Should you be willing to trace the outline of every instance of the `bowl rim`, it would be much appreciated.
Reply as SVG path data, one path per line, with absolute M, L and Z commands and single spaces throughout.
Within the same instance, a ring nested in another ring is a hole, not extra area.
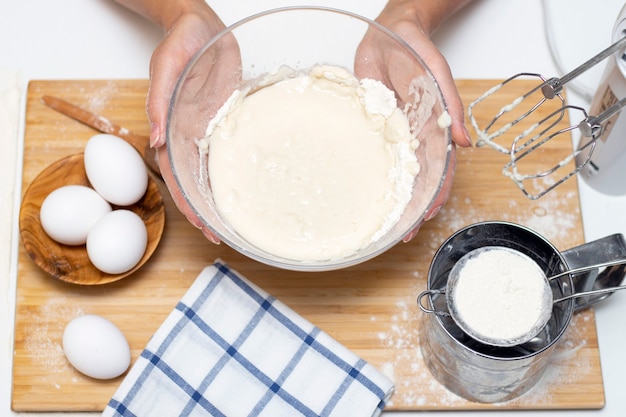
M 204 220 L 204 216 L 196 209 L 188 198 L 188 194 L 183 186 L 176 168 L 172 161 L 174 160 L 170 145 L 171 116 L 174 111 L 178 96 L 187 76 L 197 61 L 204 53 L 208 49 L 226 34 L 231 32 L 246 23 L 266 16 L 294 11 L 303 11 L 328 12 L 359 20 L 373 27 L 387 35 L 405 49 L 423 68 L 429 79 L 433 83 L 442 107 L 442 112 L 448 113 L 448 105 L 438 82 L 432 71 L 417 52 L 403 39 L 396 33 L 379 23 L 357 13 L 332 7 L 322 6 L 301 5 L 272 8 L 252 14 L 237 21 L 221 30 L 208 41 L 193 55 L 179 76 L 169 102 L 166 121 L 166 150 L 168 157 L 168 161 L 175 184 L 189 208 L 202 223 L 206 227 L 223 242 L 238 252 L 252 259 L 268 265 L 294 271 L 326 271 L 346 268 L 372 259 L 385 252 L 403 240 L 404 235 L 400 235 L 390 241 L 385 245 L 358 257 L 332 259 L 321 261 L 303 261 L 283 258 L 279 261 L 265 257 L 259 252 L 266 252 L 259 248 L 257 252 L 252 252 L 225 237 L 210 224 Z M 447 149 L 442 174 L 434 193 L 423 212 L 407 230 L 407 234 L 424 223 L 427 214 L 434 208 L 434 204 L 445 183 L 451 169 L 453 169 L 454 147 L 450 125 L 443 128 Z M 270 257 L 274 258 L 279 256 L 267 253 Z

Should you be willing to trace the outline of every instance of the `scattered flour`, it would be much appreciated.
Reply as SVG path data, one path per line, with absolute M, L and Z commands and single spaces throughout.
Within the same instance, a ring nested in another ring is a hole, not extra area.
M 90 101 L 89 99 L 88 108 L 89 110 L 95 113 L 99 113 L 110 108 L 111 102 L 111 97 L 115 97 L 115 96 L 120 94 L 118 84 L 115 80 L 109 80 L 98 89 L 98 93 L 96 94 L 89 93 Z
M 62 335 L 65 325 L 74 318 L 84 314 L 82 308 L 72 305 L 62 298 L 51 299 L 48 303 L 33 311 L 31 315 L 30 325 L 27 330 L 24 345 L 34 363 L 46 370 L 40 374 L 47 384 L 51 384 L 57 388 L 61 388 L 56 377 L 65 375 L 71 366 L 65 357 L 62 346 Z
M 433 220 L 443 227 L 434 230 L 429 241 L 433 246 L 438 247 L 449 235 L 470 224 L 483 221 L 500 220 L 516 223 L 527 227 L 533 230 L 562 249 L 567 249 L 581 243 L 573 240 L 571 236 L 577 236 L 576 229 L 580 216 L 580 210 L 577 206 L 573 207 L 567 202 L 578 198 L 575 192 L 561 192 L 558 188 L 551 191 L 550 198 L 545 198 L 523 204 L 512 198 L 508 203 L 508 209 L 501 212 L 499 218 L 495 218 L 480 207 L 481 201 L 472 199 L 472 197 L 452 194 L 447 203 Z
M 391 325 L 388 330 L 377 334 L 381 346 L 392 353 L 388 355 L 389 360 L 380 365 L 380 370 L 396 384 L 396 390 L 389 402 L 388 407 L 393 408 L 395 404 L 400 404 L 404 407 L 410 407 L 417 410 L 422 409 L 432 409 L 453 407 L 467 403 L 466 401 L 448 390 L 433 378 L 423 360 L 420 347 L 420 340 L 421 314 L 413 298 L 409 297 L 395 302 L 396 311 L 390 318 Z M 407 293 L 416 294 L 420 291 L 421 274 L 417 271 L 413 272 L 415 286 L 407 290 Z M 379 320 L 375 315 L 369 319 L 374 322 Z

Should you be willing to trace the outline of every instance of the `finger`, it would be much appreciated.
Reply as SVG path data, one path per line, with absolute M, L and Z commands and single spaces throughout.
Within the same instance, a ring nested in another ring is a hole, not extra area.
M 220 244 L 221 242 L 219 238 L 214 234 L 206 228 L 201 228 L 202 233 L 205 237 L 208 240 L 212 243 L 216 244 Z
M 417 226 L 406 235 L 403 237 L 402 242 L 406 243 L 410 241 L 416 236 L 424 222 L 425 221 L 421 221 L 418 226 Z
M 437 195 L 436 199 L 433 204 L 431 209 L 425 214 L 423 220 L 413 229 L 403 237 L 402 241 L 406 243 L 413 239 L 425 222 L 431 220 L 439 213 L 441 209 L 446 203 L 449 197 L 453 183 L 456 164 L 456 150 L 454 145 L 451 150 L 449 167 L 448 167 L 445 178 L 440 191 Z
M 182 192 L 175 182 L 165 147 L 160 147 L 157 151 L 159 166 L 164 182 L 165 182 L 174 202 L 179 210 L 193 226 L 201 230 L 204 236 L 213 243 L 218 244 L 220 243 L 220 239 L 207 228 L 186 202 Z
M 426 213 L 424 219 L 428 221 L 435 217 L 439 212 L 441 208 L 445 205 L 448 199 L 451 192 L 455 173 L 456 169 L 456 148 L 453 146 L 451 149 L 449 163 L 445 178 L 440 191 L 434 203 L 432 208 Z
M 463 147 L 467 147 L 472 145 L 470 137 L 464 123 L 464 107 L 456 86 L 450 67 L 444 57 L 437 51 L 431 51 L 425 58 L 426 62 L 438 83 L 447 106 L 447 110 L 452 120 L 451 128 L 452 138 L 456 144 Z
M 166 37 L 153 54 L 150 65 L 150 85 L 147 98 L 147 113 L 151 125 L 150 142 L 152 147 L 158 147 L 164 145 L 165 141 L 165 130 L 169 101 L 173 93 L 178 78 L 182 72 L 187 61 L 176 59 L 179 54 L 177 50 L 177 46 L 170 42 L 171 38 Z

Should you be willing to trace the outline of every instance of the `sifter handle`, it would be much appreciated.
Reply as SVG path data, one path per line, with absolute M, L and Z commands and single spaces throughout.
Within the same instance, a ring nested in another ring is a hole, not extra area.
M 575 310 L 579 311 L 607 298 L 614 292 L 607 289 L 618 287 L 622 284 L 626 275 L 626 242 L 622 234 L 614 234 L 561 252 L 566 261 L 570 270 L 585 269 L 584 273 L 573 274 L 573 293 L 585 294 L 585 296 L 576 298 Z M 608 266 L 602 271 L 599 270 L 602 265 Z M 595 268 L 589 268 L 589 264 L 599 266 Z M 595 292 L 596 294 L 586 295 L 590 292 Z
M 433 314 L 438 315 L 444 317 L 452 317 L 449 313 L 442 311 L 438 311 L 425 306 L 422 300 L 426 296 L 430 296 L 434 294 L 439 294 L 437 295 L 445 294 L 445 290 L 440 289 L 438 290 L 426 290 L 420 293 L 417 298 L 417 303 L 421 311 L 428 314 Z

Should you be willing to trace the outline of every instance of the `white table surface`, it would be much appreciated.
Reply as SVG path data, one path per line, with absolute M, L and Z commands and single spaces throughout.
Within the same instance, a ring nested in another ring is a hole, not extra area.
M 0 131 L 2 148 L 0 154 L 0 328 L 0 416 L 23 416 L 10 411 L 11 367 L 17 243 L 16 234 L 19 197 L 26 83 L 32 79 L 104 79 L 147 78 L 149 58 L 161 35 L 160 30 L 110 0 L 18 1 L 0 0 Z M 548 76 L 562 75 L 551 54 L 545 36 L 544 11 L 548 12 L 548 25 L 554 34 L 555 44 L 564 70 L 568 71 L 609 45 L 614 22 L 623 3 L 618 0 L 478 0 L 447 23 L 434 37 L 448 59 L 456 78 L 504 78 L 522 71 L 538 72 Z M 623 355 L 626 339 L 623 319 L 626 315 L 626 294 L 618 293 L 596 307 L 600 352 L 607 404 L 602 410 L 562 411 L 493 411 L 488 415 L 543 416 L 626 416 L 626 362 Z M 589 241 L 614 233 L 626 233 L 626 197 L 608 197 L 593 190 L 579 180 L 585 239 Z M 219 1 L 209 0 L 227 24 L 254 12 L 284 4 L 324 4 L 353 11 L 373 18 L 383 6 L 385 0 L 313 0 L 309 1 L 267 0 L 243 0 Z M 584 86 L 592 92 L 599 81 L 604 64 L 578 78 Z M 570 101 L 588 106 L 586 98 L 568 90 Z M 469 412 L 432 412 L 436 416 L 476 414 Z M 385 415 L 398 416 L 418 415 L 418 413 L 386 412 Z M 71 416 L 94 415 L 87 413 L 76 413 Z M 41 417 L 56 415 L 43 413 Z

